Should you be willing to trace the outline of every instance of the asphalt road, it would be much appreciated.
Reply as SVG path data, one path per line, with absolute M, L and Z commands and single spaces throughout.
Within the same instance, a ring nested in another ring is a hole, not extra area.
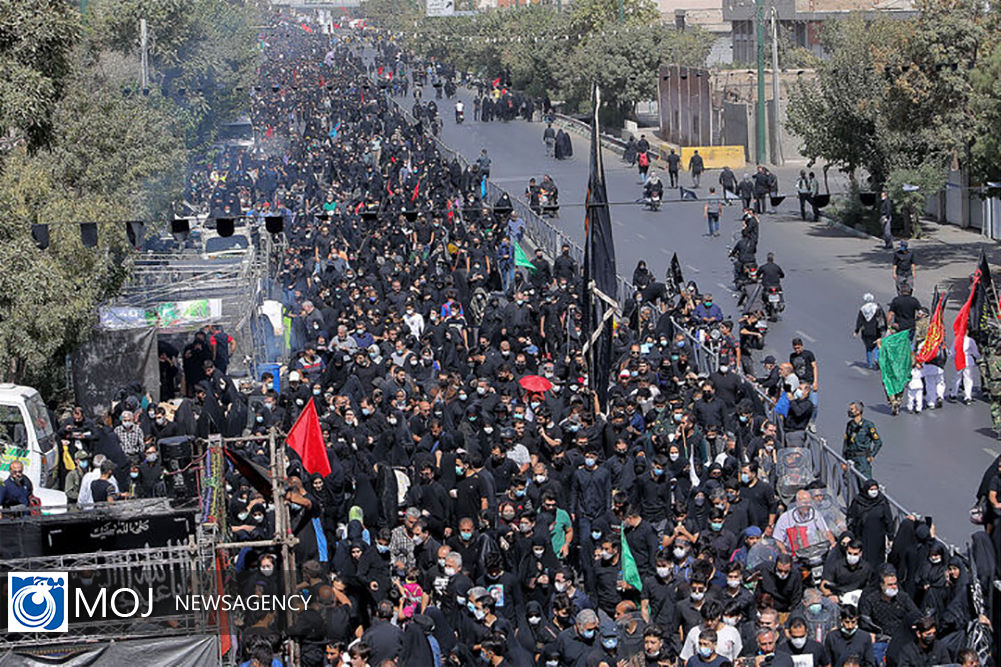
M 783 319 L 769 328 L 765 351 L 756 354 L 756 362 L 769 353 L 786 360 L 794 337 L 801 337 L 818 358 L 820 395 L 817 429 L 839 452 L 849 401 L 862 399 L 885 444 L 874 465 L 874 474 L 892 496 L 911 511 L 934 517 L 940 537 L 961 545 L 971 532 L 967 512 L 982 474 L 1001 448 L 991 431 L 987 404 L 979 400 L 970 406 L 948 403 L 941 409 L 892 417 L 877 372 L 865 369 L 863 345 L 851 335 L 862 294 L 870 290 L 884 306 L 895 295 L 889 253 L 873 240 L 857 238 L 824 225 L 800 221 L 794 196 L 782 203 L 777 214 L 763 216 L 759 245 L 759 263 L 770 250 L 787 275 L 784 284 L 787 307 Z M 615 154 L 605 150 L 604 157 L 619 274 L 629 277 L 640 258 L 662 279 L 672 253 L 677 252 L 687 280 L 695 279 L 701 290 L 711 292 L 727 314 L 736 313 L 736 301 L 729 287 L 732 266 L 726 256 L 730 237 L 740 229 L 740 212 L 736 206 L 724 211 L 720 238 L 707 238 L 702 203 L 671 203 L 679 197 L 675 190 L 667 193 L 661 212 L 652 213 L 633 203 L 642 194 L 636 170 L 623 164 Z M 492 160 L 492 179 L 519 197 L 529 178 L 550 174 L 560 188 L 561 212 L 553 223 L 579 242 L 583 235 L 583 202 L 588 168 L 586 139 L 573 134 L 574 157 L 560 162 L 546 157 L 542 140 L 543 124 L 520 121 L 480 123 L 472 121 L 472 102 L 467 91 L 462 92 L 468 120 L 457 127 L 449 100 L 438 103 L 445 119 L 443 140 L 472 160 L 486 147 Z M 939 236 L 932 230 L 930 239 L 913 244 L 920 264 L 915 294 L 924 302 L 930 301 L 934 283 L 953 288 L 951 307 L 945 321 L 951 324 L 967 274 L 973 269 L 982 243 L 979 236 L 944 229 Z M 704 174 L 701 197 L 719 173 Z M 951 392 L 952 365 L 945 370 Z M 691 185 L 689 175 L 682 173 L 685 187 Z

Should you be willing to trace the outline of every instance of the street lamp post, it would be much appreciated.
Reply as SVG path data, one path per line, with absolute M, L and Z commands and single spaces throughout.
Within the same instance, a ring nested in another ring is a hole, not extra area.
M 624 22 L 624 0 L 618 0 L 618 21 L 620 24 Z
M 766 122 L 765 107 L 764 55 L 764 0 L 755 0 L 756 13 L 757 63 L 757 136 L 756 146 L 757 160 L 759 164 L 766 162 L 766 153 L 765 149 L 766 137 L 765 126 Z

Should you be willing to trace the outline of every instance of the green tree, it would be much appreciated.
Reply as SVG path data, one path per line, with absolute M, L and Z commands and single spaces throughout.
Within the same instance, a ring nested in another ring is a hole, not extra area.
M 617 125 L 628 115 L 637 102 L 656 98 L 660 64 L 668 62 L 697 66 L 703 64 L 711 46 L 711 38 L 701 30 L 678 31 L 661 23 L 620 27 L 613 25 L 592 35 L 578 46 L 564 63 L 560 83 L 567 100 L 574 106 L 585 106 L 589 99 L 592 82 L 598 82 L 607 111 L 603 113 L 605 121 Z
M 943 171 L 956 162 L 965 162 L 968 149 L 979 127 L 986 129 L 972 110 L 977 98 L 970 71 L 975 66 L 980 48 L 988 34 L 981 4 L 971 0 L 924 0 L 917 18 L 907 21 L 851 19 L 824 24 L 824 47 L 831 57 L 817 68 L 817 80 L 798 85 L 792 92 L 788 113 L 787 128 L 803 140 L 802 153 L 812 159 L 821 158 L 847 171 L 854 179 L 857 169 L 865 169 L 876 188 L 896 170 L 911 174 L 925 164 Z M 989 93 L 982 98 L 989 110 Z M 991 90 L 984 77 L 982 90 Z
M 823 32 L 824 48 L 831 57 L 819 65 L 815 81 L 801 81 L 791 89 L 787 115 L 787 129 L 802 140 L 801 153 L 812 160 L 820 158 L 844 170 L 855 180 L 857 169 L 864 168 L 880 183 L 890 171 L 890 155 L 881 131 L 880 116 L 888 85 L 882 73 L 877 71 L 877 50 L 885 44 L 899 40 L 906 27 L 902 22 L 879 19 L 868 23 L 859 17 L 825 23 Z
M 55 137 L 51 151 L 53 174 L 65 189 L 81 194 L 92 194 L 120 202 L 129 212 L 129 217 L 138 219 L 161 218 L 183 189 L 188 153 L 183 144 L 184 123 L 175 115 L 171 115 L 171 105 L 155 94 L 148 98 L 138 95 L 123 96 L 116 88 L 95 78 L 81 75 L 70 86 L 55 115 Z
M 975 124 L 973 130 L 973 140 L 971 148 L 971 168 L 976 180 L 982 183 L 1001 181 L 1001 98 L 1001 41 L 995 39 L 989 47 L 989 51 L 980 58 L 975 69 L 971 73 L 972 96 L 971 101 L 971 111 Z
M 125 219 L 127 212 L 121 202 L 91 194 L 81 195 L 61 187 L 46 159 L 29 155 L 21 148 L 10 153 L 0 180 L 0 213 L 9 223 L 0 227 L 0 373 L 3 380 L 31 384 L 48 391 L 58 385 L 60 358 L 89 336 L 97 305 L 118 290 L 127 274 L 129 264 L 125 250 L 124 230 L 111 222 Z M 99 222 L 99 248 L 89 249 L 82 247 L 78 225 L 63 222 L 83 220 Z M 30 224 L 51 223 L 51 246 L 45 250 L 37 249 L 30 237 Z
M 32 151 L 47 144 L 51 137 L 52 127 L 51 116 L 62 93 L 65 80 L 72 68 L 71 51 L 81 31 L 79 14 L 64 0 L 0 0 L 0 135 L 0 148 L 7 148 L 23 140 Z

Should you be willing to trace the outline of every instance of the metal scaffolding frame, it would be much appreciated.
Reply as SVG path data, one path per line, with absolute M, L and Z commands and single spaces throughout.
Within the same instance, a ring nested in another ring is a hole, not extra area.
M 194 535 L 189 536 L 188 543 L 158 547 L 49 556 L 39 556 L 5 560 L 0 565 L 4 571 L 102 572 L 114 587 L 134 587 L 140 591 L 156 575 L 166 574 L 172 590 L 183 588 L 195 595 L 214 588 L 215 548 L 218 539 L 216 527 L 211 524 L 198 524 Z M 204 612 L 185 613 L 143 618 L 119 618 L 74 623 L 75 628 L 82 628 L 81 632 L 62 634 L 0 634 L 0 651 L 36 647 L 49 649 L 54 645 L 65 651 L 108 640 L 162 636 L 219 634 L 219 616 Z

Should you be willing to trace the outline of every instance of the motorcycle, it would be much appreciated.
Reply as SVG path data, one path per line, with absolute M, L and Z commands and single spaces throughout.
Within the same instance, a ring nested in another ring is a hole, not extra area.
M 462 110 L 456 110 L 455 114 L 455 118 L 456 124 L 460 125 L 463 123 L 464 117 L 464 111 Z
M 797 550 L 795 556 L 803 577 L 805 586 L 815 588 L 819 586 L 823 578 L 823 572 L 825 560 L 830 547 L 825 539 L 817 543 Z
M 734 283 L 737 290 L 741 290 L 746 285 L 754 284 L 757 280 L 757 267 L 756 262 L 742 263 L 734 259 Z
M 661 205 L 662 199 L 660 195 L 653 194 L 650 196 L 646 196 L 639 200 L 644 206 L 646 210 L 655 212 L 659 211 Z
M 783 312 L 785 307 L 783 290 L 779 287 L 767 287 L 766 293 L 765 306 L 768 320 L 774 322 L 779 319 L 779 313 Z

